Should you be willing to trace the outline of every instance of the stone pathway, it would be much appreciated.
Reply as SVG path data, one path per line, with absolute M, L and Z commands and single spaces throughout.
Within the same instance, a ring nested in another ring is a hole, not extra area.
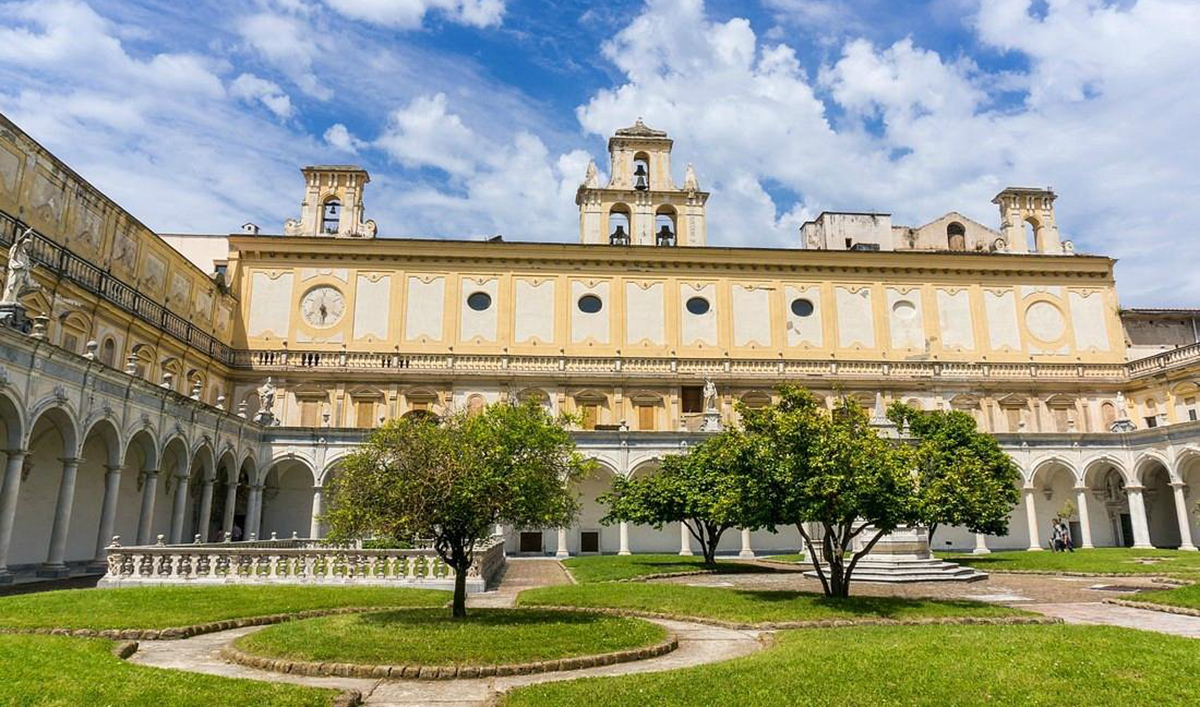
M 760 631 L 732 630 L 688 622 L 652 620 L 676 634 L 679 639 L 679 649 L 654 659 L 580 670 L 486 679 L 434 681 L 386 681 L 350 678 L 301 676 L 264 671 L 225 662 L 220 656 L 220 649 L 229 642 L 241 636 L 265 627 L 250 627 L 208 634 L 181 640 L 159 641 L 143 641 L 130 661 L 139 664 L 230 677 L 362 691 L 366 704 L 393 707 L 412 707 L 418 705 L 436 705 L 446 707 L 464 707 L 490 704 L 496 694 L 518 686 L 583 677 L 618 675 L 671 670 L 727 660 L 752 653 L 764 647 Z
M 1200 617 L 1196 617 L 1095 602 L 1076 602 L 1074 603 L 1048 603 L 1023 605 L 1022 607 L 1050 616 L 1063 619 L 1066 623 L 1077 624 L 1096 624 L 1117 626 L 1195 638 L 1200 638 Z
M 546 558 L 508 558 L 500 583 L 495 590 L 476 594 L 468 595 L 467 607 L 508 608 L 514 606 L 517 594 L 526 589 L 543 586 L 570 584 L 570 578 L 557 560 Z

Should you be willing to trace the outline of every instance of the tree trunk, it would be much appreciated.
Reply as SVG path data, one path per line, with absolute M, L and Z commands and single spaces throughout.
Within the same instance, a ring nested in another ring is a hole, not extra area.
M 812 563 L 822 585 L 823 591 L 826 596 L 832 596 L 830 585 L 825 572 L 820 563 L 817 552 L 810 536 L 801 523 L 797 523 L 796 526 L 808 550 L 810 560 Z
M 455 618 L 466 618 L 466 613 L 465 601 L 466 599 L 466 586 L 467 572 L 469 568 L 469 560 L 461 565 L 455 565 L 455 576 L 452 615 Z

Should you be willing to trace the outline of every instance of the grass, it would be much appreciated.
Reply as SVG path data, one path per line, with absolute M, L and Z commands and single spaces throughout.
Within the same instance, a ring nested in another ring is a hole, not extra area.
M 1138 601 L 1195 609 L 1200 609 L 1200 584 L 1161 591 L 1152 591 L 1142 592 L 1127 598 Z
M 676 574 L 711 569 L 704 566 L 702 556 L 682 556 L 670 554 L 646 554 L 622 556 L 613 555 L 572 557 L 562 561 L 579 583 L 589 583 L 631 579 L 658 574 Z M 714 570 L 719 573 L 759 572 L 770 571 L 752 565 L 718 559 Z
M 1063 553 L 1047 551 L 1031 552 L 1022 550 L 993 552 L 987 555 L 978 555 L 958 553 L 937 553 L 937 557 L 988 571 L 1025 570 L 1057 572 L 1148 574 L 1200 574 L 1200 553 L 1172 550 L 1117 548 L 1078 549 L 1073 553 Z M 1148 559 L 1151 563 L 1139 562 Z
M 817 629 L 782 632 L 774 649 L 733 661 L 668 672 L 547 683 L 515 690 L 503 698 L 504 707 L 598 704 L 614 707 L 705 705 L 773 706 L 778 705 L 976 705 L 993 704 L 1050 705 L 1159 705 L 1200 703 L 1200 681 L 1192 678 L 1200 669 L 1200 654 L 1193 639 L 1111 627 L 1054 625 L 1050 626 L 948 626 Z
M 212 705 L 268 705 L 284 707 L 329 705 L 337 691 L 247 680 L 237 680 L 201 674 L 139 666 L 121 660 L 111 653 L 112 643 L 105 640 L 36 635 L 0 635 L 0 705 L 119 705 L 129 707 L 162 705 L 208 707 Z
M 268 657 L 319 662 L 343 662 L 363 664 L 452 665 L 485 665 L 522 663 L 612 652 L 651 645 L 667 639 L 667 630 L 656 624 L 637 619 L 572 612 L 538 610 L 474 609 L 463 619 L 452 619 L 442 610 L 416 610 L 331 616 L 279 624 L 242 637 L 235 643 L 242 651 Z
M 517 597 L 519 606 L 563 606 L 622 609 L 669 614 L 740 623 L 769 623 L 834 619 L 873 618 L 909 619 L 913 618 L 970 616 L 987 617 L 1025 615 L 1029 613 L 1001 606 L 962 600 L 936 600 L 883 597 L 852 596 L 845 599 L 829 599 L 820 594 L 794 591 L 761 591 L 651 583 L 564 585 L 526 590 Z
M 792 563 L 798 564 L 805 560 L 805 556 L 799 553 L 795 553 L 791 554 L 786 554 L 765 556 L 759 559 L 777 562 Z
M 0 597 L 0 628 L 23 629 L 48 627 L 57 628 L 120 629 L 157 629 L 239 618 L 338 607 L 430 607 L 443 605 L 449 598 L 447 591 L 362 587 L 327 587 L 230 585 L 205 587 L 147 587 L 97 590 L 69 590 Z

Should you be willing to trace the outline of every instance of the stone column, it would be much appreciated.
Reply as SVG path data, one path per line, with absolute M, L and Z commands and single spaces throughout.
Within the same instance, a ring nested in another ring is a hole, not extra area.
M 320 486 L 313 487 L 313 495 L 311 521 L 310 528 L 310 538 L 317 538 L 321 537 L 321 516 L 324 512 L 323 488 Z
M 752 559 L 756 556 L 751 546 L 751 530 L 743 528 L 741 531 L 741 549 L 739 553 L 739 557 Z
M 138 528 L 136 541 L 138 545 L 148 545 L 151 541 L 154 508 L 156 499 L 157 485 L 159 470 L 155 469 L 144 469 L 145 476 L 142 489 L 142 494 Z
M 681 548 L 679 554 L 681 556 L 692 556 L 693 552 L 691 548 L 691 537 L 686 524 L 681 522 L 680 526 L 681 536 Z
M 237 480 L 227 486 L 224 514 L 222 521 L 222 539 L 228 541 L 232 539 L 231 536 L 235 518 L 237 493 Z
M 1193 551 L 1198 550 L 1192 538 L 1184 491 L 1185 484 L 1180 481 L 1172 481 L 1171 485 L 1174 495 L 1174 500 L 1181 541 L 1180 550 Z
M 262 496 L 263 485 L 250 485 L 249 490 L 246 525 L 243 536 L 243 540 L 250 540 L 252 534 L 257 540 L 260 532 L 260 528 Z
M 991 550 L 987 547 L 986 536 L 984 533 L 975 533 L 975 547 L 972 553 L 977 555 L 990 554 Z
M 181 544 L 187 502 L 188 476 L 175 476 L 176 484 L 172 508 L 172 516 L 168 544 Z
M 209 542 L 209 530 L 211 521 L 213 489 L 214 481 L 210 478 L 206 478 L 202 480 L 199 516 L 197 521 L 199 526 L 196 531 L 200 536 L 202 542 Z
M 570 556 L 567 548 L 567 533 L 566 528 L 557 528 L 556 549 L 555 556 L 561 558 Z
M 102 570 L 107 568 L 107 558 L 106 549 L 112 540 L 119 495 L 119 490 L 122 470 L 120 466 L 106 465 L 105 488 L 102 504 L 102 511 L 96 543 L 96 552 L 90 569 Z
M 6 450 L 7 457 L 3 482 L 0 492 L 0 584 L 10 584 L 13 578 L 7 567 L 8 556 L 14 525 L 24 460 L 27 453 L 23 450 Z
M 64 577 L 68 575 L 68 570 L 65 564 L 65 554 L 71 516 L 77 472 L 80 460 L 76 458 L 62 458 L 63 466 L 51 534 L 48 558 L 36 574 L 41 577 Z
M 1040 541 L 1035 501 L 1036 490 L 1032 487 L 1023 488 L 1029 534 L 1029 551 L 1038 551 L 1043 550 Z
M 626 556 L 631 554 L 629 546 L 629 527 L 627 522 L 621 521 L 619 524 L 619 540 L 620 542 L 618 555 Z
M 1126 487 L 1134 536 L 1134 543 L 1133 547 L 1147 549 L 1153 547 L 1150 541 L 1144 501 L 1142 493 L 1144 487 L 1131 485 Z
M 1079 486 L 1074 488 L 1077 494 L 1077 505 L 1080 518 L 1082 541 L 1081 547 L 1087 549 L 1094 548 L 1093 538 L 1091 533 L 1090 520 L 1087 495 L 1089 489 L 1085 486 Z

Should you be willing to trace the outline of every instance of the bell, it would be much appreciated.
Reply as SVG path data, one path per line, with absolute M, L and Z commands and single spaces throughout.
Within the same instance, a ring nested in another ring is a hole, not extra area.
M 629 245 L 629 235 L 626 233 L 622 224 L 618 224 L 613 232 L 610 236 L 610 245 Z
M 647 182 L 648 173 L 643 164 L 637 164 L 634 174 L 636 190 L 648 190 L 648 180 Z
M 656 236 L 657 245 L 662 246 L 669 246 L 674 245 L 674 235 L 669 226 L 665 224 L 663 224 Z

